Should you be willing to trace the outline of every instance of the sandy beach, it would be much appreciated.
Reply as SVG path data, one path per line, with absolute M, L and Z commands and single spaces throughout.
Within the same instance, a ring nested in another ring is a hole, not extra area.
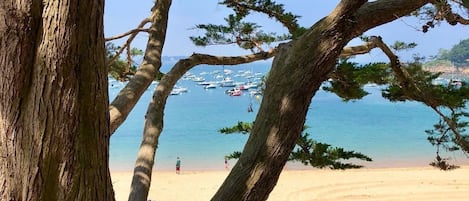
M 393 201 L 404 200 L 408 201 L 451 200 L 469 200 L 469 165 L 452 171 L 442 171 L 429 167 L 392 168 L 363 169 L 342 171 L 328 170 L 287 170 L 282 173 L 278 183 L 269 197 L 268 201 L 309 201 L 314 200 L 323 201 L 374 200 L 386 200 Z M 228 171 L 182 171 L 180 175 L 168 171 L 164 172 L 155 171 L 153 175 L 152 183 L 149 195 L 149 199 L 156 201 L 207 201 L 211 198 L 228 174 Z M 127 200 L 131 182 L 132 172 L 116 171 L 111 173 L 117 201 L 123 201 Z

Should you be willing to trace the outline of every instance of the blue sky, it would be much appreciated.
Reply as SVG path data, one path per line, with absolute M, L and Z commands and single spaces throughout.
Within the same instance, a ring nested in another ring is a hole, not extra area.
M 251 52 L 232 46 L 219 46 L 197 47 L 192 44 L 188 37 L 204 34 L 203 32 L 191 29 L 197 24 L 211 23 L 216 24 L 223 24 L 224 18 L 232 12 L 225 7 L 217 4 L 218 0 L 201 0 L 197 1 L 187 0 L 173 0 L 170 12 L 166 41 L 163 51 L 163 56 L 188 56 L 194 52 L 207 54 L 231 56 L 248 54 Z M 404 18 L 368 31 L 365 35 L 377 35 L 382 36 L 383 40 L 389 44 L 393 43 L 397 40 L 407 42 L 415 42 L 419 45 L 415 49 L 398 53 L 403 60 L 410 60 L 413 54 L 417 53 L 421 56 L 435 56 L 440 48 L 449 49 L 460 41 L 469 38 L 469 27 L 459 26 L 450 26 L 445 23 L 426 33 L 415 30 L 423 24 L 414 18 Z M 119 34 L 134 28 L 145 18 L 149 16 L 153 0 L 130 1 L 124 0 L 106 1 L 104 18 L 105 36 L 107 37 Z M 281 0 L 277 2 L 285 4 L 285 9 L 301 17 L 298 22 L 303 26 L 309 27 L 326 15 L 337 5 L 338 0 L 319 1 L 305 0 Z M 276 22 L 258 13 L 248 18 L 264 27 L 265 32 L 285 33 L 285 29 Z M 380 50 L 373 50 L 371 53 L 354 58 L 358 62 L 387 61 L 385 56 Z M 148 34 L 142 33 L 137 36 L 132 46 L 145 50 Z M 356 45 L 362 42 L 354 39 L 350 45 Z M 115 44 L 123 43 L 121 39 Z

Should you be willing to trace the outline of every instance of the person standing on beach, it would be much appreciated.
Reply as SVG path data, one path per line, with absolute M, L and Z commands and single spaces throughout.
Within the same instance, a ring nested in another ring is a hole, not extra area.
M 227 157 L 223 158 L 225 159 L 224 162 L 225 166 L 225 170 L 229 170 L 229 167 Z
M 181 162 L 179 157 L 177 157 L 176 166 L 176 174 L 180 174 L 180 168 Z

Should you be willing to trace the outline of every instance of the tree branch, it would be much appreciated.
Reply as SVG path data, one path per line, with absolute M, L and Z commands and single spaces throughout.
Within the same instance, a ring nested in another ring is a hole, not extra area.
M 362 45 L 356 46 L 347 47 L 343 48 L 342 53 L 341 51 L 340 57 L 345 58 L 343 57 L 348 57 L 356 55 L 369 53 L 371 50 L 377 47 L 377 45 L 373 38 L 371 40 L 367 42 Z
M 400 62 L 398 58 L 384 42 L 378 36 L 373 39 L 378 47 L 387 55 L 390 60 L 391 67 L 401 86 L 408 96 L 415 100 L 420 101 L 424 103 L 430 107 L 443 119 L 454 134 L 456 139 L 456 143 L 459 145 L 467 152 L 469 151 L 469 142 L 465 141 L 457 128 L 455 122 L 438 109 L 438 105 L 436 101 L 432 99 L 432 95 L 427 93 L 415 84 L 415 80 L 410 76 L 406 69 L 402 67 Z
M 267 2 L 268 5 L 255 2 L 251 2 L 231 0 L 226 0 L 221 4 L 225 4 L 229 7 L 232 7 L 238 14 L 245 15 L 249 10 L 254 11 L 265 14 L 271 18 L 273 18 L 279 22 L 285 27 L 287 28 L 290 34 L 294 34 L 298 30 L 299 26 L 296 19 L 300 16 L 293 15 L 292 13 L 284 13 L 283 4 L 276 4 L 270 1 Z
M 141 96 L 155 78 L 159 73 L 159 69 L 161 66 L 161 59 L 162 49 L 165 41 L 168 18 L 168 12 L 171 4 L 171 0 L 160 0 L 155 2 L 151 16 L 143 21 L 139 25 L 140 29 L 149 19 L 151 23 L 149 36 L 142 63 L 140 65 L 134 76 L 130 79 L 128 83 L 119 93 L 111 103 L 109 108 L 110 116 L 110 131 L 112 135 L 118 127 L 123 123 L 132 109 L 136 104 Z M 132 34 L 127 41 L 123 48 L 124 48 L 132 41 L 136 34 Z
M 113 36 L 106 38 L 105 39 L 106 42 L 119 39 L 127 36 L 133 34 L 137 34 L 139 32 L 147 32 L 148 34 L 149 30 L 150 29 L 144 28 L 137 28 L 132 30 L 131 30 L 127 32 L 123 33 L 119 35 Z
M 431 2 L 434 0 L 380 0 L 378 1 L 368 2 L 359 9 L 355 15 L 355 19 L 356 23 L 354 27 L 353 35 L 356 37 L 364 32 L 369 29 L 392 21 L 404 16 L 420 8 L 426 4 Z
M 140 31 L 130 31 L 132 32 L 126 42 L 116 53 L 106 64 L 106 66 L 110 66 L 120 55 L 127 47 L 128 46 L 130 46 L 130 44 L 136 36 Z M 135 30 L 142 29 L 146 24 L 151 22 L 151 19 L 149 18 L 147 18 L 140 22 L 140 23 L 136 29 L 133 30 Z
M 455 25 L 458 24 L 467 25 L 469 24 L 469 20 L 464 18 L 460 15 L 456 13 L 453 12 L 451 6 L 448 1 L 434 0 L 438 3 L 444 3 L 444 5 L 438 7 L 438 16 L 436 17 L 443 18 L 451 25 Z

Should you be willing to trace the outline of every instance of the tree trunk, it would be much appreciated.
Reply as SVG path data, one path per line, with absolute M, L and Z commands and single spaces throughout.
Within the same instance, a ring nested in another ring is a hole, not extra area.
M 21 200 L 27 201 L 32 200 L 115 200 L 108 168 L 109 138 L 109 122 L 107 86 L 107 72 L 104 66 L 104 52 L 103 18 L 104 0 L 35 1 L 31 0 L 18 1 L 12 0 L 0 1 L 0 64 L 1 68 L 0 87 L 0 158 L 0 200 L 12 201 Z
M 393 20 L 398 16 L 404 15 L 424 5 L 426 1 L 383 0 L 369 3 L 363 0 L 343 0 L 330 15 L 324 18 L 317 23 L 307 32 L 297 39 L 281 46 L 274 60 L 266 84 L 266 88 L 259 112 L 253 125 L 253 129 L 241 156 L 224 182 L 212 199 L 217 201 L 240 200 L 266 200 L 276 184 L 280 174 L 302 130 L 305 121 L 305 117 L 312 98 L 322 83 L 333 70 L 340 52 L 349 41 L 371 28 Z
M 152 9 L 152 13 L 150 19 L 152 24 L 150 28 L 150 33 L 142 63 L 135 74 L 125 87 L 121 90 L 116 98 L 112 102 L 109 109 L 110 115 L 110 125 L 111 135 L 123 123 L 142 95 L 149 86 L 159 72 L 161 65 L 161 59 L 162 51 L 165 41 L 168 19 L 168 15 L 172 0 L 158 0 Z

